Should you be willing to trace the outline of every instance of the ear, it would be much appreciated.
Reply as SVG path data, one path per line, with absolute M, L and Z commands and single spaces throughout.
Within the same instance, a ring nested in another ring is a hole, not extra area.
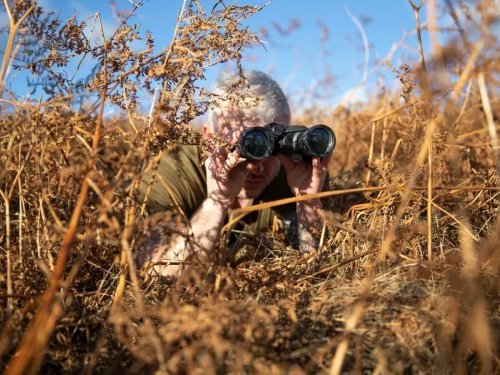
M 207 140 L 212 138 L 213 134 L 211 130 L 208 126 L 204 125 L 202 127 L 202 137 Z

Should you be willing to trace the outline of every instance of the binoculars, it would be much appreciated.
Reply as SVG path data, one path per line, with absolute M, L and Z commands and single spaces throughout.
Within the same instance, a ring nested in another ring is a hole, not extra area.
M 261 160 L 278 153 L 283 153 L 291 156 L 293 160 L 297 162 L 315 157 L 322 157 L 326 156 L 332 152 L 336 144 L 336 140 L 334 132 L 327 126 L 322 124 L 309 127 L 298 125 L 285 125 L 277 123 L 270 123 L 264 126 L 258 126 L 246 129 L 241 135 L 239 141 L 236 146 L 239 150 L 242 157 L 251 160 Z

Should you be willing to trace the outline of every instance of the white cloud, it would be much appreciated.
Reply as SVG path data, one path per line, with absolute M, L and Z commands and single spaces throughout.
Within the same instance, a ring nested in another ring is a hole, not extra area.
M 367 102 L 369 98 L 365 85 L 361 85 L 350 89 L 345 92 L 340 98 L 337 105 L 349 106 L 351 104 L 362 102 Z

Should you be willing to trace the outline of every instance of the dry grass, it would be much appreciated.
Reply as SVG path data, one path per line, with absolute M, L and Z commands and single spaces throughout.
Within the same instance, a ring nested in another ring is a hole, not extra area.
M 498 41 L 489 30 L 498 19 L 492 1 L 461 6 L 482 16 L 479 24 L 471 17 L 459 21 L 454 8 L 447 9 L 456 23 L 456 38 L 441 47 L 434 39 L 433 56 L 422 56 L 413 66 L 393 67 L 404 101 L 386 92 L 355 108 L 304 108 L 295 122 L 335 124 L 338 144 L 330 170 L 332 191 L 324 194 L 322 247 L 316 254 L 302 255 L 285 245 L 278 223 L 264 235 L 242 232 L 233 266 L 218 265 L 209 275 L 193 269 L 174 284 L 152 279 L 136 270 L 132 255 L 159 219 L 170 223 L 173 232 L 184 217 L 173 213 L 164 217 L 147 217 L 135 199 L 138 179 L 147 165 L 154 164 L 159 152 L 180 142 L 201 142 L 185 124 L 204 111 L 216 98 L 201 96 L 196 81 L 209 66 L 228 59 L 239 62 L 242 48 L 255 41 L 255 36 L 241 26 L 241 21 L 260 9 L 219 5 L 205 13 L 191 0 L 180 17 L 172 45 L 156 53 L 152 36 L 147 37 L 144 50 L 137 52 L 129 47 L 138 34 L 125 23 L 107 40 L 96 46 L 83 34 L 84 26 L 75 20 L 59 25 L 29 1 L 16 1 L 9 9 L 12 39 L 5 56 L 16 54 L 41 76 L 39 83 L 49 92 L 48 99 L 35 103 L 9 98 L 3 89 L 10 59 L 4 59 L 0 76 L 3 95 L 0 120 L 0 324 L 0 368 L 7 373 L 112 372 L 145 373 L 419 373 L 500 373 L 500 250 L 499 193 L 497 123 L 500 116 Z M 90 56 L 101 63 L 89 81 L 73 82 L 65 70 L 67 55 Z M 140 86 L 155 94 L 155 87 L 164 87 L 151 115 L 140 115 L 135 97 Z M 104 103 L 117 103 L 126 113 L 127 123 L 102 118 Z M 34 48 L 41 35 L 52 44 Z M 221 243 L 221 254 L 235 250 Z M 434 1 L 425 5 L 432 16 Z M 416 15 L 424 8 L 412 3 Z M 15 26 L 24 17 L 26 28 Z M 93 19 L 98 33 L 100 18 Z

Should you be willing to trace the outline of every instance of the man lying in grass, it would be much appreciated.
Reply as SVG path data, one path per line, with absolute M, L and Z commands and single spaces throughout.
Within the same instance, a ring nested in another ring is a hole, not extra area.
M 169 238 L 154 232 L 138 253 L 137 259 L 139 267 L 151 261 L 154 274 L 177 277 L 194 259 L 211 265 L 215 258 L 214 252 L 220 237 L 220 233 L 230 210 L 261 202 L 320 192 L 325 182 L 330 155 L 322 158 L 316 157 L 297 162 L 288 155 L 280 153 L 261 160 L 244 159 L 239 148 L 218 147 L 212 150 L 203 166 L 200 162 L 200 148 L 195 145 L 178 145 L 174 152 L 166 151 L 161 160 L 152 186 L 150 186 L 152 171 L 146 172 L 141 182 L 140 199 L 145 199 L 150 213 L 179 208 L 189 217 L 190 223 L 187 236 L 176 236 Z M 237 144 L 242 133 L 249 128 L 275 122 L 288 126 L 290 122 L 290 110 L 286 97 L 277 83 L 263 72 L 251 71 L 244 74 L 248 82 L 237 89 L 243 101 L 236 105 L 234 100 L 221 100 L 221 105 L 209 113 L 208 120 L 202 129 L 202 135 L 207 140 L 216 135 L 231 144 Z M 317 245 L 313 232 L 320 225 L 317 209 L 322 207 L 319 199 L 300 202 L 295 204 L 257 212 L 249 218 L 252 230 L 260 231 L 273 222 L 273 216 L 278 214 L 284 224 L 286 236 L 304 252 L 316 249 Z M 239 80 L 239 76 L 225 75 L 218 79 L 216 92 L 221 98 L 228 97 L 229 91 L 234 91 L 235 83 Z

